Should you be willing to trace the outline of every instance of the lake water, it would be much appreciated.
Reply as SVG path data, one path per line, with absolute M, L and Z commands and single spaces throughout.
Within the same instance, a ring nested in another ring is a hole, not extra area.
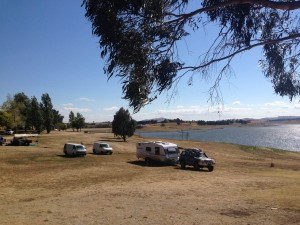
M 156 138 L 162 138 L 180 140 L 190 140 L 210 142 L 221 142 L 230 143 L 253 146 L 258 146 L 269 147 L 273 148 L 300 152 L 300 125 L 279 125 L 277 126 L 253 127 L 244 126 L 246 127 L 226 127 L 222 129 L 189 130 L 174 132 L 135 132 L 143 137 Z

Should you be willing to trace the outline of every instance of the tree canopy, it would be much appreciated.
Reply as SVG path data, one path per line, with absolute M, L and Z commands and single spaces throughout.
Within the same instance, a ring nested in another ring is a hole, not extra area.
M 53 123 L 54 117 L 53 112 L 53 107 L 51 99 L 48 93 L 46 93 L 42 95 L 41 100 L 40 107 L 43 113 L 42 112 L 44 123 L 47 133 L 50 133 L 53 128 Z
M 72 126 L 73 132 L 75 127 L 77 131 L 77 132 L 82 129 L 85 125 L 85 119 L 82 114 L 81 114 L 77 112 L 76 117 L 73 111 L 70 111 L 69 116 L 69 121 L 71 128 Z
M 35 129 L 40 134 L 45 128 L 48 133 L 55 127 L 63 123 L 63 116 L 58 113 L 60 112 L 53 108 L 50 96 L 46 93 L 42 95 L 40 104 L 35 96 L 30 99 L 25 93 L 21 92 L 22 93 L 17 93 L 12 97 L 8 94 L 7 99 L 0 108 L 0 127 L 3 126 L 7 128 L 12 128 L 16 130 L 21 129 L 19 130 Z
M 131 137 L 134 133 L 136 129 L 136 121 L 132 119 L 132 118 L 128 110 L 125 110 L 122 106 L 116 113 L 114 116 L 114 119 L 112 123 L 112 132 L 117 136 L 121 136 L 125 142 L 127 137 Z
M 281 96 L 288 96 L 291 100 L 300 94 L 299 71 L 299 52 L 300 35 L 299 30 L 300 22 L 298 17 L 300 5 L 300 1 L 276 0 L 271 1 L 267 0 L 163 0 L 83 0 L 83 5 L 86 10 L 85 16 L 91 21 L 93 34 L 99 37 L 99 43 L 102 57 L 106 62 L 104 70 L 108 77 L 116 76 L 122 78 L 123 90 L 123 98 L 129 101 L 129 105 L 137 112 L 145 105 L 156 99 L 158 95 L 174 86 L 184 76 L 190 76 L 190 83 L 195 74 L 205 77 L 212 76 L 215 71 L 213 67 L 219 66 L 214 85 L 209 90 L 210 100 L 220 102 L 221 98 L 219 94 L 219 83 L 222 77 L 229 74 L 231 70 L 231 62 L 237 55 L 249 50 L 260 47 L 263 53 L 259 64 L 266 78 L 270 80 L 273 86 L 275 93 Z M 206 26 L 213 25 L 219 30 L 204 54 L 199 53 L 198 65 L 189 65 L 180 58 L 180 52 L 176 45 L 195 31 L 205 31 Z

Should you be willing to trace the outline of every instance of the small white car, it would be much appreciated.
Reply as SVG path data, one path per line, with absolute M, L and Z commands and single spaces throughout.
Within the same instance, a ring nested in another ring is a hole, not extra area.
M 109 144 L 102 142 L 95 142 L 93 145 L 93 153 L 96 154 L 107 154 L 111 155 L 113 153 L 113 149 L 112 148 Z
M 63 151 L 66 156 L 85 156 L 87 152 L 85 146 L 81 144 L 71 143 L 66 143 L 64 146 L 64 147 Z
M 8 130 L 5 130 L 5 134 L 10 135 L 11 135 L 15 132 L 14 131 L 10 129 L 6 129 Z

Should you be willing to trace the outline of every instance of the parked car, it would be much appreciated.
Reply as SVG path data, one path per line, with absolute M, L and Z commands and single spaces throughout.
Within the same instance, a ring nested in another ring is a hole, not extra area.
M 112 148 L 109 144 L 102 142 L 95 142 L 93 145 L 93 153 L 96 154 L 107 154 L 111 155 L 113 153 L 113 149 Z
M 181 153 L 179 158 L 179 162 L 180 164 L 182 169 L 185 169 L 186 166 L 193 166 L 195 170 L 199 170 L 201 168 L 207 168 L 210 172 L 214 170 L 215 162 L 215 160 L 208 157 L 201 149 L 193 148 L 185 148 Z
M 32 138 L 37 138 L 40 136 L 37 134 L 14 134 L 14 136 L 12 140 L 11 141 L 10 145 L 15 146 L 28 146 L 32 144 L 30 143 L 34 142 L 32 140 Z
M 5 145 L 6 141 L 6 139 L 2 136 L 0 134 L 0 146 L 3 145 Z
M 66 156 L 85 156 L 87 152 L 85 146 L 81 144 L 71 143 L 66 143 L 64 146 L 64 147 L 63 151 Z
M 8 135 L 11 135 L 15 132 L 13 130 L 9 129 L 7 129 L 7 131 L 6 129 L 4 133 Z
M 147 162 L 155 161 L 158 162 L 164 162 L 173 164 L 177 164 L 178 162 L 180 153 L 177 145 L 173 143 L 159 141 L 155 141 L 153 142 L 140 142 L 136 144 L 136 155 L 138 159 L 143 159 Z

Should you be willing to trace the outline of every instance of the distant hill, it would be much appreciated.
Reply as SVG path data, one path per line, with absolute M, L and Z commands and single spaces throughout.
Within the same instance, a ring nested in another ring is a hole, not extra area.
M 296 121 L 300 121 L 300 116 L 279 116 L 277 117 L 267 117 L 258 119 L 250 118 L 244 118 L 241 120 L 250 121 L 255 123 L 266 122 L 273 122 Z M 171 121 L 175 119 L 169 119 L 160 117 L 160 118 L 147 119 L 139 121 L 137 122 L 142 123 L 148 124 L 146 123 L 152 123 L 155 121 L 156 123 L 160 123 L 166 120 L 167 120 Z M 199 120 L 194 120 L 197 121 Z
M 281 122 L 288 121 L 286 122 L 291 121 L 300 121 L 300 116 L 280 116 L 276 117 L 267 117 L 259 119 L 248 119 L 248 120 L 256 122 Z

